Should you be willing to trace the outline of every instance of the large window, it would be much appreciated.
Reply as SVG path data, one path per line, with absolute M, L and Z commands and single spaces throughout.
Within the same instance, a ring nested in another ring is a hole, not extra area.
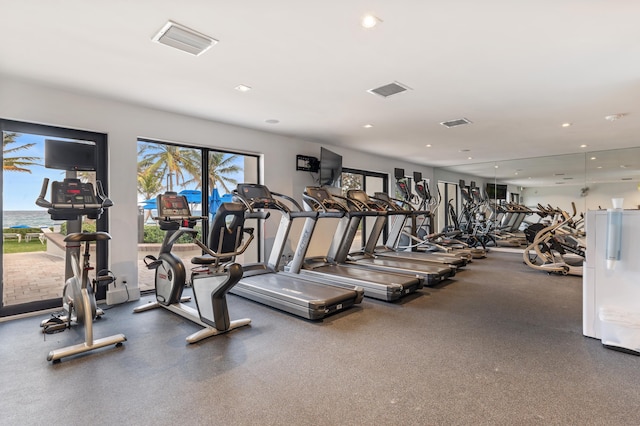
M 207 235 L 209 223 L 221 202 L 232 201 L 232 192 L 240 182 L 259 183 L 259 162 L 257 156 L 146 140 L 138 140 L 138 182 L 137 186 L 139 207 L 138 216 L 138 253 L 139 265 L 138 280 L 141 291 L 153 290 L 153 272 L 146 269 L 143 259 L 147 255 L 157 255 L 164 233 L 158 226 L 154 218 L 156 211 L 156 196 L 167 191 L 172 191 L 186 195 L 192 215 L 208 217 L 209 221 L 204 221 L 197 225 L 199 239 Z M 174 254 L 181 258 L 187 267 L 191 267 L 190 258 L 201 254 L 201 250 L 186 237 L 173 247 Z M 260 247 L 257 242 L 237 261 L 250 262 L 259 261 Z
M 351 189 L 359 189 L 364 191 L 371 196 L 376 192 L 383 192 L 388 193 L 388 175 L 375 172 L 353 169 L 343 168 L 342 177 L 342 192 L 344 196 Z M 351 247 L 352 251 L 360 250 L 366 243 L 368 234 L 373 227 L 374 217 L 367 217 L 361 223 L 358 231 Z M 386 232 L 384 232 L 381 238 L 386 238 Z
M 50 308 L 60 307 L 65 278 L 65 253 L 63 240 L 67 225 L 65 221 L 53 221 L 45 209 L 36 206 L 35 201 L 40 192 L 44 178 L 54 181 L 60 181 L 74 173 L 45 167 L 45 139 L 55 139 L 63 144 L 57 148 L 63 151 L 65 142 L 82 142 L 96 147 L 97 153 L 96 171 L 76 173 L 81 180 L 93 182 L 100 180 L 108 194 L 106 135 L 97 133 L 5 120 L 0 120 L 3 142 L 3 169 L 1 181 L 1 217 L 3 236 L 1 244 L 2 250 L 2 277 L 0 297 L 0 316 L 4 316 Z M 92 256 L 92 261 L 99 270 L 107 268 L 108 242 L 100 242 Z M 84 219 L 83 229 L 109 231 L 106 213 L 99 221 Z M 96 297 L 104 298 L 105 289 L 101 288 Z M 51 193 L 49 188 L 47 195 L 48 200 Z

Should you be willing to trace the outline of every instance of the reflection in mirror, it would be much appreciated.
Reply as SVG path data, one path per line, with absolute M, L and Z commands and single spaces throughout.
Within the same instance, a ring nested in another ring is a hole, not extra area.
M 610 208 L 612 198 L 624 198 L 624 208 L 631 209 L 640 208 L 640 147 L 634 148 L 511 160 L 488 163 L 467 164 L 442 168 L 433 170 L 436 182 L 456 183 L 463 178 L 467 183 L 473 181 L 486 193 L 487 183 L 507 184 L 507 201 L 520 203 L 531 208 L 535 207 L 539 204 L 557 207 L 572 213 L 574 204 L 578 215 L 591 209 Z M 438 213 L 439 224 L 443 219 L 443 213 Z
M 628 209 L 640 209 L 640 148 L 629 148 L 616 150 L 592 152 L 586 154 L 586 197 L 588 209 L 611 208 L 611 198 L 624 198 L 623 208 Z

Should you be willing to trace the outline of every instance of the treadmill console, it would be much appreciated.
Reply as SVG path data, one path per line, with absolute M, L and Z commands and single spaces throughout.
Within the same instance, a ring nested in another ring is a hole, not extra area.
M 237 189 L 238 194 L 249 203 L 250 203 L 252 208 L 279 208 L 277 203 L 269 190 L 266 186 L 258 184 L 238 184 Z

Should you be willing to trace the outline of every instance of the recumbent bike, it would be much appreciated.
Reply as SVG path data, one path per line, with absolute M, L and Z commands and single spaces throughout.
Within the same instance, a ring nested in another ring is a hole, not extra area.
M 141 312 L 156 308 L 164 308 L 203 327 L 203 329 L 187 337 L 187 343 L 195 343 L 206 338 L 250 324 L 249 318 L 230 321 L 226 297 L 227 292 L 242 278 L 243 272 L 242 267 L 235 261 L 235 257 L 243 253 L 254 238 L 253 229 L 244 227 L 246 208 L 243 204 L 235 202 L 221 204 L 213 220 L 206 245 L 196 239 L 197 231 L 194 227 L 198 220 L 206 220 L 206 217 L 192 216 L 185 196 L 170 191 L 157 196 L 158 216 L 154 218 L 165 233 L 158 257 L 147 255 L 144 260 L 148 269 L 155 270 L 155 279 L 156 301 L 134 308 L 135 313 Z M 172 252 L 173 245 L 185 234 L 191 236 L 193 240 L 206 254 L 195 257 L 190 261 L 196 265 L 190 277 L 196 309 L 182 303 L 191 299 L 181 296 L 187 281 L 187 272 L 181 259 Z M 244 233 L 250 235 L 246 242 L 242 243 Z

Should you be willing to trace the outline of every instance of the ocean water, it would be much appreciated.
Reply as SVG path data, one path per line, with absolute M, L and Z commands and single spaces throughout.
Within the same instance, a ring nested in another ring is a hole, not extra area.
M 52 226 L 55 224 L 61 224 L 61 221 L 52 221 L 46 210 L 25 211 L 2 211 L 2 228 L 9 228 L 14 226 L 25 225 L 29 227 L 38 228 L 42 226 Z

